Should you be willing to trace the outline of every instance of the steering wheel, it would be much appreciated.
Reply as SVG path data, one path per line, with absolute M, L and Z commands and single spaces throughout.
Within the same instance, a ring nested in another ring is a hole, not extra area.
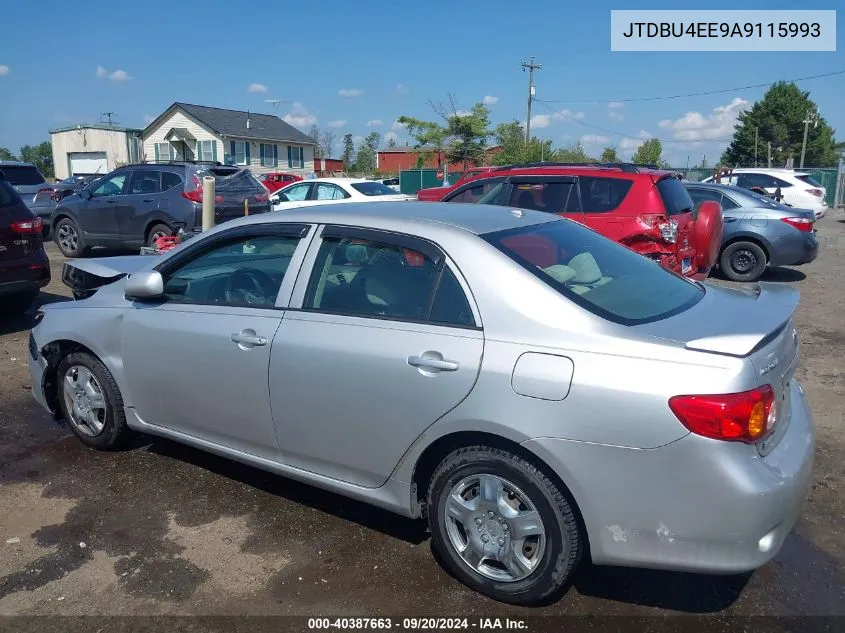
M 224 293 L 226 301 L 230 303 L 245 303 L 251 305 L 263 305 L 272 304 L 275 300 L 278 289 L 276 282 L 264 271 L 254 268 L 244 268 L 235 271 L 229 276 Z

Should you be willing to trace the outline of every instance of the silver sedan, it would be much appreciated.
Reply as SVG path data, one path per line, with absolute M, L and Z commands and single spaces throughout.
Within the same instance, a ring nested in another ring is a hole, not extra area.
M 559 596 L 579 561 L 725 574 L 755 569 L 775 556 L 798 516 L 810 478 L 814 441 L 813 420 L 795 374 L 800 345 L 792 319 L 799 295 L 786 287 L 719 288 L 691 282 L 578 224 L 550 214 L 482 205 L 401 202 L 316 208 L 231 220 L 163 255 L 77 260 L 67 265 L 64 280 L 88 299 L 45 306 L 29 342 L 33 396 L 90 447 L 107 450 L 120 446 L 132 430 L 163 436 L 412 517 L 428 517 L 435 549 L 450 570 L 468 586 L 502 601 L 530 605 Z

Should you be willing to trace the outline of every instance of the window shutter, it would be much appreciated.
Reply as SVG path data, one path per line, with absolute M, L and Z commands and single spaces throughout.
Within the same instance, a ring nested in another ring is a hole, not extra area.
M 211 141 L 212 145 L 212 159 L 215 163 L 217 160 L 217 142 L 218 141 L 215 140 Z
M 245 141 L 247 142 L 244 142 L 245 148 L 245 153 L 247 167 L 251 165 L 250 148 L 251 143 L 249 141 Z
M 156 162 L 160 161 L 160 154 L 159 145 L 158 143 L 154 143 L 155 160 Z
M 265 144 L 261 142 L 260 147 L 260 164 L 263 166 L 265 163 Z
M 230 142 L 231 164 L 234 164 L 233 165 L 237 163 L 236 146 L 234 141 Z
M 275 143 L 273 146 L 273 166 L 276 167 L 278 166 L 278 147 Z
M 292 147 L 288 145 L 287 147 L 288 165 L 289 168 L 293 167 L 292 158 Z

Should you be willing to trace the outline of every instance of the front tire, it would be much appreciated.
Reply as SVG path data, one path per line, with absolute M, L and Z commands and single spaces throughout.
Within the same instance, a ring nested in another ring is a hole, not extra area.
M 741 282 L 753 282 L 758 280 L 765 270 L 768 262 L 766 254 L 757 243 L 746 241 L 738 241 L 730 244 L 724 249 L 720 258 L 720 268 L 725 276 L 732 281 Z
M 70 258 L 83 257 L 87 249 L 82 233 L 77 223 L 70 218 L 64 217 L 59 220 L 55 225 L 54 240 L 62 254 Z
M 434 549 L 450 572 L 472 589 L 502 602 L 527 606 L 545 602 L 562 590 L 582 556 L 582 537 L 572 506 L 556 484 L 531 462 L 507 451 L 484 446 L 460 448 L 445 457 L 432 477 L 428 493 L 428 512 Z
M 109 450 L 119 448 L 124 444 L 130 433 L 126 421 L 123 402 L 118 386 L 111 373 L 101 361 L 89 353 L 82 352 L 69 354 L 58 364 L 57 375 L 58 401 L 63 416 L 76 436 L 87 446 L 102 450 Z

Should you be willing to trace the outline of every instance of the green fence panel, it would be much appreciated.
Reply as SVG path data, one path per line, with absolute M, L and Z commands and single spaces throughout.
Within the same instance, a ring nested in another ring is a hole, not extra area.
M 400 193 L 408 195 L 415 195 L 419 189 L 442 186 L 442 180 L 437 178 L 437 169 L 413 169 L 400 171 Z M 449 173 L 449 182 L 453 184 L 459 176 L 458 174 Z
M 823 169 L 806 169 L 805 171 L 812 176 L 816 180 L 826 189 L 825 203 L 830 208 L 835 207 L 835 199 L 837 176 L 837 168 L 825 168 Z

